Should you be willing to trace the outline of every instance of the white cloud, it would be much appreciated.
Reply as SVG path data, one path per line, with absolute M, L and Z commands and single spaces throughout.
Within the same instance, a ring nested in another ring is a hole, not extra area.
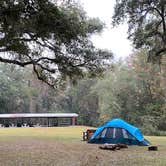
M 127 25 L 121 25 L 118 27 L 112 29 L 111 26 L 111 17 L 113 13 L 113 9 L 115 2 L 115 0 L 81 0 L 81 3 L 86 11 L 88 16 L 93 17 L 97 17 L 101 19 L 106 25 L 107 27 L 101 34 L 92 36 L 92 40 L 95 46 L 97 47 L 111 50 L 116 56 L 116 58 L 120 58 L 121 57 L 123 58 L 127 56 L 131 53 L 132 49 L 131 43 L 127 38 Z

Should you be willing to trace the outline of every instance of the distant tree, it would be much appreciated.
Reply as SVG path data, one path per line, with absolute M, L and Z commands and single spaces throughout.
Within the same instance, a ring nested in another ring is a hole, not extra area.
M 35 92 L 34 88 L 28 86 L 28 80 L 27 78 L 29 73 L 27 71 L 19 69 L 16 67 L 12 65 L 2 65 L 1 63 L 0 68 L 0 109 L 0 113 L 8 113 L 21 112 L 19 113 L 25 112 L 29 112 L 29 105 L 30 99 L 34 97 L 37 93 Z
M 126 20 L 129 26 L 128 32 L 129 34 L 129 39 L 131 39 L 136 48 L 147 48 L 149 52 L 149 60 L 153 60 L 159 62 L 160 64 L 161 57 L 166 54 L 166 1 L 164 0 L 144 0 L 146 1 L 140 0 L 116 0 L 116 4 L 114 9 L 113 22 L 114 25 L 118 25 Z
M 91 19 L 87 18 L 83 10 L 77 5 L 69 1 L 61 1 L 57 0 L 53 1 L 45 0 L 22 0 L 18 1 L 12 0 L 0 1 L 0 62 L 8 63 L 18 65 L 24 67 L 28 65 L 32 65 L 34 71 L 39 79 L 53 86 L 58 81 L 67 76 L 72 77 L 76 75 L 83 75 L 84 71 L 89 71 L 93 73 L 101 72 L 104 66 L 104 59 L 109 59 L 112 54 L 95 48 L 88 38 L 92 34 L 101 31 L 103 27 L 102 23 L 97 19 Z
M 63 95 L 60 95 L 59 89 L 54 90 L 49 86 L 37 79 L 36 75 L 33 72 L 26 68 L 24 69 L 14 65 L 4 64 L 0 64 L 0 113 L 18 113 L 18 112 L 22 113 L 29 112 L 33 113 L 40 112 L 40 113 L 44 112 L 60 112 L 64 111 L 58 106 L 61 104 L 59 98 Z
M 100 121 L 101 123 L 105 123 L 111 119 L 114 118 L 121 118 L 128 121 L 129 122 L 135 124 L 138 119 L 137 115 L 139 114 L 138 97 L 137 91 L 135 87 L 136 85 L 136 80 L 135 80 L 133 71 L 129 69 L 126 65 L 121 62 L 117 62 L 119 63 L 114 64 L 112 71 L 108 71 L 102 80 L 99 79 L 98 82 L 93 89 L 97 94 L 98 92 L 99 100 L 99 105 Z
M 83 79 L 85 80 L 80 80 L 76 86 L 70 88 L 68 92 L 67 91 L 66 100 L 67 104 L 65 105 L 68 106 L 64 109 L 69 112 L 75 112 L 79 114 L 78 120 L 78 124 L 82 125 L 97 126 L 98 122 L 99 114 L 98 110 L 99 108 L 99 99 L 97 93 L 91 91 L 91 88 L 95 85 L 96 81 L 95 79 Z
M 102 124 L 108 121 L 113 118 L 121 118 L 125 120 L 142 128 L 145 133 L 150 134 L 164 134 L 165 128 L 165 121 L 164 119 L 166 115 L 165 110 L 166 106 L 165 102 L 166 96 L 166 92 L 165 80 L 166 76 L 165 69 L 164 65 L 161 71 L 158 64 L 147 63 L 146 58 L 147 50 L 141 50 L 136 52 L 128 58 L 124 64 L 122 61 L 117 62 L 113 65 L 112 69 L 107 71 L 102 79 L 98 79 L 97 83 L 91 87 L 91 91 L 98 96 L 98 104 L 99 122 Z
M 134 79 L 136 79 L 136 84 L 138 96 L 138 100 L 140 115 L 141 117 L 140 124 L 142 123 L 143 130 L 149 134 L 157 134 L 161 133 L 158 131 L 166 131 L 166 128 L 164 127 L 166 124 L 164 119 L 166 115 L 165 109 L 166 105 L 165 98 L 166 100 L 166 88 L 165 83 L 166 83 L 165 79 L 166 77 L 165 68 L 164 64 L 160 70 L 159 65 L 146 63 L 146 50 L 141 50 L 131 57 L 130 62 L 130 66 L 132 70 L 133 70 L 135 74 Z

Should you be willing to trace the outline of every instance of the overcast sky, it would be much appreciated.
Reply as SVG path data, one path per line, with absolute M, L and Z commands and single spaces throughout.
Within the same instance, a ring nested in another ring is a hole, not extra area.
M 132 50 L 131 42 L 128 40 L 127 39 L 127 25 L 123 25 L 119 26 L 118 27 L 113 29 L 111 26 L 111 17 L 113 13 L 113 9 L 115 2 L 115 0 L 80 0 L 82 5 L 83 5 L 84 10 L 86 11 L 88 16 L 93 17 L 97 17 L 105 23 L 107 27 L 100 35 L 96 35 L 92 37 L 92 41 L 93 41 L 95 46 L 101 48 L 105 48 L 110 50 L 115 54 L 116 58 L 122 57 L 123 58 L 124 58 L 130 54 Z

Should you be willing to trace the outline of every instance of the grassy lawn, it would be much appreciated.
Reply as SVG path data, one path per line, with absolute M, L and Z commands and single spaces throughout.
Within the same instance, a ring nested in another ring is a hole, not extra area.
M 117 151 L 113 151 L 99 150 L 98 145 L 88 144 L 82 141 L 82 132 L 86 130 L 86 127 L 60 127 L 58 128 L 0 128 L 0 166 L 142 166 L 166 166 L 166 137 L 155 137 L 149 136 L 145 137 L 154 145 L 157 145 L 159 149 L 158 151 L 148 151 L 146 147 L 131 146 L 127 149 Z
M 22 139 L 26 138 L 30 138 L 42 140 L 51 140 L 62 141 L 71 142 L 80 141 L 82 138 L 82 132 L 87 130 L 87 127 L 82 127 L 83 126 L 79 127 L 66 127 L 46 128 L 48 127 L 44 128 L 0 128 L 0 141 L 6 140 L 10 140 L 17 139 L 18 137 Z

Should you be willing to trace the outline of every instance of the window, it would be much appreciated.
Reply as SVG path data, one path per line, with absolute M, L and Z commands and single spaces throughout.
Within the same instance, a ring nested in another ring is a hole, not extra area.
M 136 140 L 136 138 L 127 131 L 128 130 L 122 129 L 123 135 L 123 137 L 129 139 Z
M 102 132 L 100 137 L 103 138 L 105 137 L 107 129 L 105 128 Z
M 134 140 L 136 140 L 136 138 L 128 132 L 128 138 Z
M 124 129 L 122 129 L 123 137 L 124 138 L 128 138 L 128 132 Z
M 107 128 L 106 137 L 107 138 L 113 138 L 113 129 L 115 128 Z
M 123 133 L 121 128 L 116 128 L 115 134 L 115 138 L 123 138 Z

